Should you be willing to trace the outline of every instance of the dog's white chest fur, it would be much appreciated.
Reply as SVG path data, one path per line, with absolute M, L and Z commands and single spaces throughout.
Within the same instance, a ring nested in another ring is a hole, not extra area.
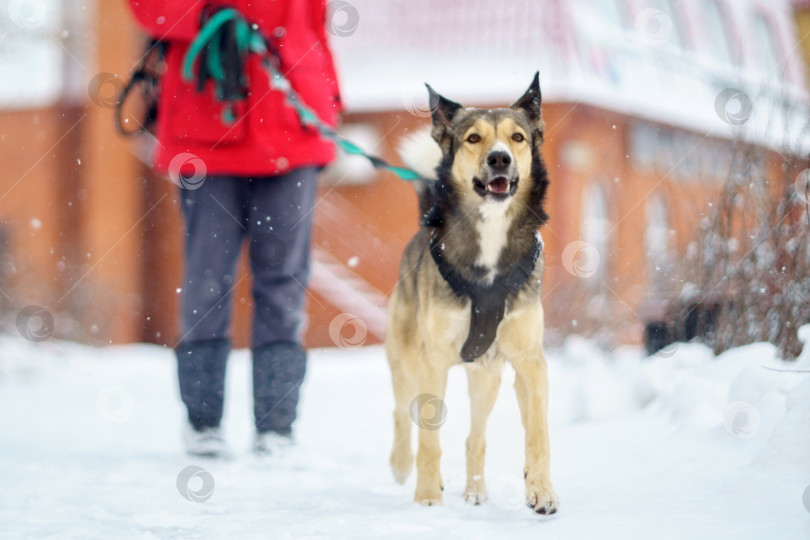
M 503 249 L 506 245 L 508 232 L 510 227 L 511 220 L 507 215 L 508 203 L 500 201 L 496 202 L 487 202 L 477 207 L 481 218 L 476 224 L 479 240 L 479 254 L 476 264 L 489 270 L 488 281 L 493 281 L 496 274 L 497 264 Z

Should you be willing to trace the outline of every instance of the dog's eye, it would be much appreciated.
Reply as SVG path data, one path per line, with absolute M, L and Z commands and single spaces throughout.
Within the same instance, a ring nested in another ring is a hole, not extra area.
M 481 141 L 481 139 L 480 135 L 476 134 L 471 134 L 467 137 L 466 141 L 473 144 L 477 143 Z
M 512 135 L 512 139 L 516 142 L 522 142 L 526 139 L 525 138 L 522 133 L 516 133 Z

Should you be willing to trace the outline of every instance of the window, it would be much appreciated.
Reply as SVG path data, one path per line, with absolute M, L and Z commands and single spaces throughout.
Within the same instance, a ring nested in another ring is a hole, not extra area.
M 739 59 L 737 48 L 733 43 L 732 34 L 728 22 L 728 13 L 718 0 L 710 0 L 707 4 L 707 9 L 705 14 L 706 34 L 708 51 L 714 60 L 721 64 L 728 65 L 734 65 L 738 63 Z
M 0 47 L 0 68 L 3 74 L 3 83 L 0 87 L 0 103 L 4 107 L 36 107 L 50 105 L 58 99 L 61 89 L 61 53 L 57 41 L 60 6 L 51 2 L 18 2 L 2 1 L 0 5 L 0 33 L 2 40 Z
M 648 272 L 648 287 L 651 292 L 656 293 L 662 292 L 666 284 L 671 264 L 671 233 L 669 219 L 669 211 L 663 196 L 655 195 L 649 199 L 646 209 L 645 248 Z
M 83 66 L 91 61 L 86 45 L 88 17 L 85 2 L 65 2 L 58 0 L 0 0 L 0 71 L 3 75 L 3 82 L 0 86 L 0 108 L 36 108 L 49 106 L 61 99 L 70 99 L 81 102 L 87 99 L 87 84 Z
M 610 223 L 608 215 L 608 207 L 606 194 L 604 188 L 600 184 L 593 183 L 586 188 L 583 198 L 582 205 L 583 218 L 582 223 L 582 238 L 588 244 L 580 250 L 581 261 L 577 263 L 583 271 L 584 277 L 594 276 L 593 281 L 595 285 L 602 284 L 607 276 L 606 268 L 609 257 L 609 243 Z

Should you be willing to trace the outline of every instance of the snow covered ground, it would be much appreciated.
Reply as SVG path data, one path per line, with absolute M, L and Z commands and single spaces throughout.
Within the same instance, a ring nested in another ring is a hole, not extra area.
M 491 500 L 479 507 L 467 505 L 460 496 L 464 485 L 464 440 L 469 419 L 463 369 L 453 368 L 446 399 L 448 414 L 442 433 L 445 506 L 424 508 L 412 502 L 414 479 L 396 486 L 386 464 L 392 439 L 392 395 L 382 348 L 314 351 L 303 395 L 296 454 L 280 462 L 262 461 L 249 452 L 252 435 L 248 352 L 236 350 L 229 367 L 225 430 L 235 456 L 230 462 L 188 458 L 181 451 L 179 428 L 183 412 L 176 392 L 172 351 L 145 344 L 97 349 L 64 342 L 32 343 L 4 335 L 0 345 L 0 538 L 465 538 L 570 538 L 810 539 L 810 373 L 773 371 L 810 369 L 810 353 L 792 365 L 778 362 L 770 344 L 753 344 L 714 358 L 704 346 L 683 344 L 649 360 L 631 348 L 607 354 L 585 340 L 571 337 L 562 349 L 550 351 L 552 477 L 561 500 L 560 513 L 548 519 L 532 514 L 522 503 L 522 430 L 509 367 L 488 430 L 487 479 Z M 205 469 L 181 484 L 187 497 L 206 499 L 203 503 L 187 500 L 178 488 L 178 475 L 191 465 Z

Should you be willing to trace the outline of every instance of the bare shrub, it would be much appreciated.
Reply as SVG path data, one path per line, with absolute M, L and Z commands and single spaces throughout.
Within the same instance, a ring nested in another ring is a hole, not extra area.
M 794 359 L 801 353 L 802 345 L 797 336 L 798 327 L 810 321 L 810 226 L 806 188 L 799 175 L 810 165 L 807 160 L 773 153 L 750 145 L 737 142 L 729 176 L 717 201 L 712 204 L 709 214 L 701 223 L 687 251 L 683 273 L 685 277 L 674 319 L 683 322 L 696 308 L 712 315 L 711 327 L 704 337 L 717 353 L 758 340 L 774 343 L 783 359 Z M 772 172 L 776 163 L 777 174 L 768 174 L 769 167 Z

